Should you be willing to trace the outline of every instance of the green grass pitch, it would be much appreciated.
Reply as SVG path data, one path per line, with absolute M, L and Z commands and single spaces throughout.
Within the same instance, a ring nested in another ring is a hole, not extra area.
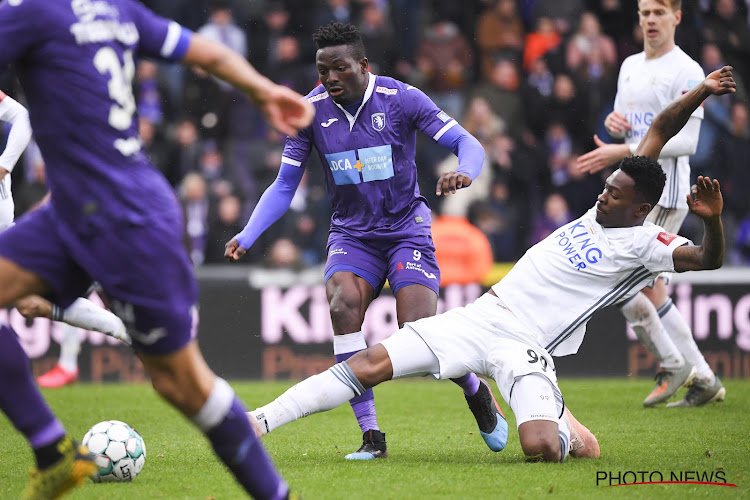
M 643 409 L 641 401 L 653 386 L 651 380 L 603 379 L 561 379 L 561 388 L 574 414 L 598 436 L 603 456 L 597 460 L 568 459 L 564 464 L 524 463 L 513 418 L 503 401 L 510 428 L 509 444 L 503 452 L 493 453 L 486 449 L 459 389 L 448 381 L 416 380 L 389 382 L 376 389 L 380 426 L 387 434 L 390 458 L 373 462 L 346 462 L 343 456 L 359 446 L 361 435 L 348 405 L 295 422 L 262 439 L 284 477 L 306 499 L 397 499 L 674 498 L 750 498 L 750 380 L 726 380 L 727 401 L 698 409 Z M 80 439 L 90 426 L 102 420 L 117 419 L 130 423 L 144 436 L 148 454 L 143 472 L 130 484 L 89 484 L 69 496 L 73 499 L 243 499 L 242 491 L 212 453 L 209 445 L 195 429 L 157 397 L 149 385 L 81 385 L 45 391 L 48 401 L 73 435 Z M 19 498 L 33 457 L 21 436 L 0 415 L 0 499 Z M 622 474 L 628 471 L 660 471 L 668 481 L 670 473 L 719 473 L 739 487 L 675 484 L 605 487 L 597 483 L 597 472 Z M 291 386 L 290 382 L 237 382 L 232 385 L 250 408 L 263 405 Z

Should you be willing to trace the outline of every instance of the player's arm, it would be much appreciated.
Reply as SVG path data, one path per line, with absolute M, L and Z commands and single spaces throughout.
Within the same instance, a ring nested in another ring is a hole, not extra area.
M 289 208 L 295 193 L 301 181 L 304 171 L 304 165 L 293 165 L 283 161 L 277 177 L 261 197 L 248 222 L 244 229 L 233 238 L 225 244 L 225 252 L 224 257 L 231 262 L 241 259 L 246 252 L 263 232 L 281 217 Z
M 8 137 L 6 146 L 0 157 L 0 181 L 12 170 L 31 139 L 32 133 L 28 112 L 25 107 L 10 97 L 0 91 L 0 120 L 11 123 L 11 129 Z
M 707 76 L 705 80 L 688 92 L 670 104 L 655 117 L 635 152 L 636 155 L 646 156 L 656 160 L 660 155 L 666 143 L 673 137 L 678 134 L 688 121 L 693 113 L 709 95 L 721 95 L 735 92 L 736 84 L 732 76 L 732 66 L 726 66 L 721 69 L 713 72 Z
M 286 87 L 276 84 L 258 72 L 244 57 L 225 46 L 207 39 L 197 34 L 192 34 L 187 51 L 182 59 L 183 64 L 196 66 L 229 83 L 246 93 L 259 108 L 272 126 L 286 135 L 296 136 L 297 131 L 309 125 L 314 115 L 314 108 L 301 95 Z
M 723 209 L 723 200 L 718 180 L 712 180 L 707 177 L 699 176 L 693 191 L 694 197 L 687 195 L 687 201 L 690 211 L 700 217 L 704 224 L 704 236 L 700 246 L 679 246 L 673 252 L 674 269 L 678 272 L 715 269 L 721 267 L 723 262 L 725 246 L 722 222 L 720 217 Z
M 441 175 L 436 185 L 436 196 L 455 194 L 458 189 L 469 186 L 481 171 L 485 156 L 484 149 L 479 141 L 456 122 L 456 123 L 436 140 L 437 143 L 453 152 L 459 158 L 459 168 L 455 171 L 447 172 Z

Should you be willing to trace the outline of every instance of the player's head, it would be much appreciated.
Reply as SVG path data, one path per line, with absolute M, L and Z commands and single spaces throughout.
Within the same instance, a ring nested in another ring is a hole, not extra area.
M 316 64 L 320 80 L 333 100 L 339 104 L 344 105 L 354 103 L 363 97 L 368 84 L 368 61 L 365 55 L 361 34 L 355 25 L 333 22 L 319 28 L 313 35 L 313 39 L 317 45 Z
M 677 25 L 680 23 L 682 14 L 681 9 L 681 0 L 639 0 L 638 5 L 639 23 L 643 31 L 644 45 L 647 51 L 647 56 L 650 49 L 658 51 L 662 49 L 665 51 L 671 50 L 674 45 L 674 38 Z
M 598 198 L 596 206 L 596 221 L 604 227 L 629 227 L 642 224 L 646 217 L 659 200 L 665 184 L 666 176 L 658 163 L 650 158 L 642 156 L 625 157 L 619 165 L 619 169 L 609 176 L 605 183 L 605 188 Z

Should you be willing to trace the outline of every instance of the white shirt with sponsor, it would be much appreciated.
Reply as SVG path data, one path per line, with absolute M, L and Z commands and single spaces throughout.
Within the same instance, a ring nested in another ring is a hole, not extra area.
M 505 304 L 537 338 L 533 339 L 555 356 L 562 356 L 576 353 L 583 339 L 587 322 L 596 311 L 629 298 L 653 281 L 660 272 L 674 272 L 673 249 L 691 241 L 683 237 L 668 233 L 658 226 L 645 221 L 642 226 L 619 228 L 605 228 L 596 222 L 596 211 L 592 208 L 580 218 L 565 225 L 528 250 L 508 274 L 491 288 Z
M 636 145 L 640 143 L 652 121 L 666 106 L 698 84 L 705 78 L 702 67 L 676 45 L 673 50 L 658 58 L 646 59 L 645 51 L 626 58 L 621 67 L 618 79 L 618 87 L 614 105 L 614 109 L 625 116 L 632 128 L 625 134 L 625 144 Z M 690 168 L 687 155 L 678 157 L 660 157 L 659 161 L 667 176 L 665 187 L 658 204 L 666 208 L 686 208 L 685 195 L 690 192 Z M 698 107 L 690 117 L 702 119 L 704 115 L 703 107 Z

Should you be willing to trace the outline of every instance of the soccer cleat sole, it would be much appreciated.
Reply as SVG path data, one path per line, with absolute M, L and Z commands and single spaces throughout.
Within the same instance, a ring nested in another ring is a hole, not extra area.
M 388 453 L 386 452 L 377 456 L 372 453 L 368 452 L 355 452 L 347 455 L 345 457 L 346 460 L 359 461 L 365 461 L 378 459 L 383 458 L 388 458 Z
M 480 383 L 485 384 L 489 390 L 491 396 L 496 410 L 497 424 L 491 433 L 486 433 L 480 430 L 480 434 L 488 447 L 494 452 L 498 452 L 503 450 L 507 444 L 508 436 L 509 432 L 507 422 L 491 389 L 488 383 L 482 379 L 480 379 Z

